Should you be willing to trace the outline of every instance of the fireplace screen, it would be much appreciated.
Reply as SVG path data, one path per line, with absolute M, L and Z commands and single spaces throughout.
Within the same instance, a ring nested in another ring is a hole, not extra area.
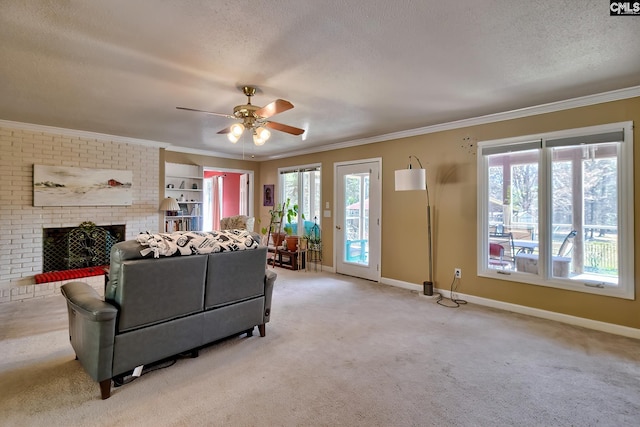
M 93 222 L 84 222 L 77 227 L 59 228 L 52 228 L 44 229 L 43 242 L 43 272 L 57 271 L 96 266 L 108 265 L 110 261 L 110 255 L 111 247 L 116 243 L 125 239 L 125 225 L 96 226 Z

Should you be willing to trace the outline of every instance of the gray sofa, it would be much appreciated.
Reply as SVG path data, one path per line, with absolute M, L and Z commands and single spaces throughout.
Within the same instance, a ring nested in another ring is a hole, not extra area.
M 100 384 L 102 399 L 109 398 L 111 391 L 111 380 L 127 374 L 137 367 L 190 351 L 196 357 L 198 348 L 217 340 L 244 332 L 250 336 L 257 325 L 261 336 L 265 336 L 265 324 L 269 321 L 273 286 L 277 275 L 266 269 L 267 248 L 263 246 L 253 249 L 206 254 L 153 258 L 153 254 L 141 255 L 142 246 L 134 240 L 117 243 L 112 249 L 110 267 L 103 301 L 95 290 L 83 282 L 71 282 L 62 286 L 62 294 L 67 300 L 70 340 L 79 361 L 90 376 Z

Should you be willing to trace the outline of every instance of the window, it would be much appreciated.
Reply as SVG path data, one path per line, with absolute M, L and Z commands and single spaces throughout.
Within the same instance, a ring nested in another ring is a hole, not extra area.
M 478 271 L 480 275 L 527 283 L 630 299 L 634 299 L 633 196 L 633 158 L 632 123 L 619 123 L 504 140 L 486 141 L 479 144 L 478 161 L 478 254 Z
M 297 204 L 301 215 L 293 220 L 291 226 L 294 235 L 306 235 L 310 234 L 315 223 L 320 227 L 321 197 L 321 170 L 320 165 L 310 165 L 297 167 L 281 169 L 279 171 L 279 201 L 283 206 L 289 198 L 291 207 Z
M 345 241 L 344 260 L 348 262 L 357 262 L 367 265 L 369 253 L 369 220 L 370 216 L 369 203 L 369 197 L 370 181 L 371 171 L 364 173 L 358 173 L 346 174 L 344 178 L 344 187 L 343 192 L 346 204 L 344 213 L 345 227 Z

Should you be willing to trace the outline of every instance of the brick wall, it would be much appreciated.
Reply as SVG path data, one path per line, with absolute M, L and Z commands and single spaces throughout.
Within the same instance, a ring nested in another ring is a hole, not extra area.
M 0 125 L 0 301 L 10 298 L 12 294 L 23 294 L 34 284 L 33 275 L 42 272 L 42 229 L 49 227 L 74 227 L 85 221 L 91 221 L 99 225 L 126 224 L 126 239 L 134 238 L 140 231 L 159 231 L 159 167 L 160 149 L 156 146 L 124 142 L 101 135 L 83 137 L 81 132 L 58 130 L 48 131 L 27 130 Z M 33 164 L 106 169 L 123 169 L 133 171 L 133 204 L 129 206 L 33 207 Z

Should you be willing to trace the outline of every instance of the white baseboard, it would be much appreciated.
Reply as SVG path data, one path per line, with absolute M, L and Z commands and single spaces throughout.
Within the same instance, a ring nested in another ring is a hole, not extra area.
M 322 265 L 322 272 L 334 273 L 335 274 L 336 272 L 335 267 L 330 266 Z
M 415 291 L 415 290 L 422 291 L 422 286 L 416 284 L 383 277 L 382 279 L 381 277 L 381 283 L 384 284 L 405 289 Z
M 520 305 L 455 292 L 456 298 L 466 300 L 467 302 L 503 310 L 573 325 L 636 339 L 640 339 L 640 329 L 633 328 L 599 321 L 564 314 Z M 380 283 L 409 290 L 416 291 L 420 294 L 422 290 L 422 286 L 412 283 L 400 281 L 394 279 L 382 278 Z M 434 293 L 437 292 L 448 298 L 452 297 L 450 290 L 434 289 Z

